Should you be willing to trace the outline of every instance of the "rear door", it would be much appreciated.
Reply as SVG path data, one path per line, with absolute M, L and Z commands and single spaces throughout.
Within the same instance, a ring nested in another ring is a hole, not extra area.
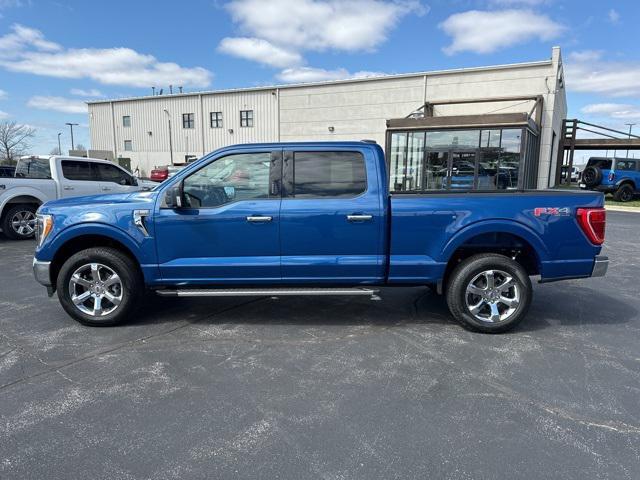
M 97 173 L 93 168 L 92 162 L 77 160 L 71 160 L 61 159 L 60 166 L 62 176 L 59 180 L 61 189 L 61 197 L 68 197 L 92 195 L 101 193 L 100 184 L 97 177 Z
M 334 149 L 300 148 L 284 153 L 283 174 L 284 190 L 280 214 L 281 232 L 282 277 L 284 283 L 358 284 L 383 282 L 384 277 L 384 252 L 383 245 L 384 211 L 382 202 L 381 181 L 378 177 L 379 161 L 372 149 Z

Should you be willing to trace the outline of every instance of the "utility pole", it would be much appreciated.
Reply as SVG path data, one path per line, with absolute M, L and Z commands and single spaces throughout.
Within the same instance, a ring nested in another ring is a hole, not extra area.
M 165 108 L 164 111 L 167 115 L 168 119 L 169 142 L 170 154 L 170 159 L 171 165 L 174 165 L 173 155 L 172 142 L 171 120 L 169 111 Z
M 66 125 L 68 125 L 70 127 L 71 139 L 71 146 L 72 146 L 71 150 L 75 150 L 73 132 L 73 127 L 80 125 L 77 123 L 73 123 L 67 122 Z
M 629 140 L 631 139 L 631 135 L 632 129 L 633 126 L 637 124 L 633 123 L 626 123 L 625 125 L 629 126 L 629 130 L 628 135 Z M 629 153 L 629 149 L 627 149 L 626 157 L 628 158 Z
M 61 148 L 60 137 L 62 133 L 60 131 L 57 135 L 58 145 L 58 155 L 62 155 Z

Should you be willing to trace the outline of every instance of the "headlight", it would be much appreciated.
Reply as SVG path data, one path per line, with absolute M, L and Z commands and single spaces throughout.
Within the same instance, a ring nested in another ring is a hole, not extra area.
M 40 247 L 44 242 L 47 237 L 51 231 L 53 226 L 53 216 L 49 215 L 37 214 L 36 219 L 36 238 L 37 246 Z

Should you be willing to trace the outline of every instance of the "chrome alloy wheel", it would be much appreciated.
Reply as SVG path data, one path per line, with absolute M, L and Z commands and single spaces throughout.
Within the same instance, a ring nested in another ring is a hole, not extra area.
M 22 236 L 29 236 L 34 234 L 36 226 L 36 218 L 35 214 L 31 211 L 27 210 L 22 210 L 15 213 L 11 219 L 11 226 L 14 231 L 18 234 Z
M 123 287 L 121 279 L 115 271 L 105 265 L 97 263 L 90 263 L 82 266 L 75 270 L 70 279 L 68 288 L 71 299 L 76 308 L 85 314 L 96 317 L 108 315 L 117 309 L 121 302 L 123 297 Z
M 497 323 L 506 321 L 515 313 L 520 303 L 520 288 L 512 276 L 502 270 L 488 270 L 482 272 L 474 277 L 467 286 L 465 294 L 466 305 L 470 312 L 476 319 L 486 323 Z

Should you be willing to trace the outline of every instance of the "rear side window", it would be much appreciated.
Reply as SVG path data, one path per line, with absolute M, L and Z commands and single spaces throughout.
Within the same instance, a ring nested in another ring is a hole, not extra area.
M 131 176 L 117 167 L 113 165 L 97 163 L 93 166 L 98 170 L 98 177 L 100 181 L 111 182 L 116 183 L 122 185 L 133 185 L 132 178 Z
M 51 179 L 51 173 L 48 159 L 22 159 L 18 161 L 15 172 L 15 177 L 21 178 L 40 179 Z
M 612 161 L 611 159 L 597 158 L 590 158 L 588 161 L 587 166 L 591 166 L 602 169 L 609 170 L 611 169 Z
M 298 198 L 343 198 L 354 197 L 366 191 L 366 172 L 363 154 L 356 152 L 295 152 L 293 168 L 293 191 L 291 196 Z
M 67 180 L 78 181 L 96 181 L 97 179 L 94 174 L 91 162 L 79 161 L 64 160 L 61 162 L 63 175 Z
M 618 160 L 616 163 L 616 170 L 627 171 L 635 171 L 636 169 L 636 161 L 632 160 Z

